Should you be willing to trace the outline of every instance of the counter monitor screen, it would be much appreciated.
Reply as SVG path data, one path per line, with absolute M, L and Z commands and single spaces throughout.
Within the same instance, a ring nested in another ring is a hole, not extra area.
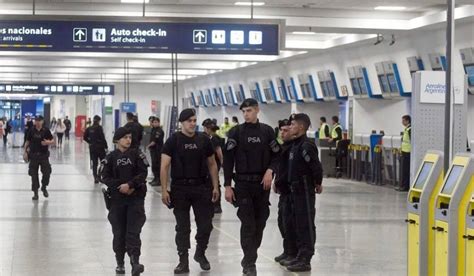
M 466 72 L 468 76 L 468 85 L 470 86 L 474 86 L 474 64 L 470 64 L 472 65 L 467 65 L 465 66 Z
M 455 186 L 458 181 L 461 174 L 465 166 L 453 165 L 446 180 L 444 185 L 441 191 L 441 193 L 448 195 L 451 195 L 455 187 Z
M 433 167 L 434 163 L 430 162 L 424 162 L 421 170 L 417 178 L 413 187 L 416 189 L 418 189 L 422 190 L 424 187 L 424 186 Z

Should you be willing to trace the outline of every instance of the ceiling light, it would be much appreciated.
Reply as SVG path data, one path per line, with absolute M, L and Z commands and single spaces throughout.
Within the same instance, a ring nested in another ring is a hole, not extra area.
M 400 6 L 378 6 L 373 9 L 377 10 L 394 11 L 401 11 L 406 9 L 406 7 Z
M 299 35 L 313 35 L 317 34 L 315 32 L 307 31 L 296 31 L 292 32 L 292 34 Z
M 250 2 L 235 2 L 235 5 L 240 6 L 261 6 L 265 5 L 265 2 L 252 2 L 254 3 Z
M 148 3 L 149 3 L 149 0 L 121 0 L 121 3 L 137 3 L 142 4 L 143 2 Z

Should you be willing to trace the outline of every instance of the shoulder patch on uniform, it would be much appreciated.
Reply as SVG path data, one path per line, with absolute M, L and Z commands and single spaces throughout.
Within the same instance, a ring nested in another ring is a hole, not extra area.
M 231 138 L 229 138 L 227 142 L 227 146 L 226 147 L 228 151 L 233 150 L 237 145 L 237 141 L 235 139 Z
M 274 153 L 276 153 L 280 151 L 280 147 L 279 143 L 275 140 L 272 140 L 269 145 L 270 145 L 271 148 Z
M 302 156 L 305 161 L 305 162 L 309 163 L 311 161 L 311 157 L 309 153 L 306 149 L 303 149 L 302 154 Z

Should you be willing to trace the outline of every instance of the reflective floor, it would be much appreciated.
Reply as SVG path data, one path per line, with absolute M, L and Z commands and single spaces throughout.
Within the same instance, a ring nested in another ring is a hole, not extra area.
M 0 275 L 49 275 L 114 275 L 115 262 L 111 244 L 112 234 L 99 186 L 95 185 L 88 167 L 88 157 L 87 148 L 81 140 L 66 142 L 61 149 L 52 149 L 51 160 L 53 167 L 49 199 L 42 198 L 36 203 L 31 201 L 30 179 L 27 173 L 27 165 L 21 159 L 21 149 L 0 146 Z M 317 235 L 316 254 L 312 263 L 313 271 L 305 275 L 406 275 L 406 252 L 405 203 L 406 193 L 398 193 L 392 189 L 342 180 L 327 179 L 324 183 L 324 193 L 317 198 Z M 177 259 L 174 241 L 174 218 L 172 212 L 162 205 L 159 193 L 150 188 L 146 201 L 146 211 L 148 219 L 143 229 L 142 261 L 146 268 L 144 275 L 172 275 Z M 239 241 L 239 222 L 236 216 L 236 209 L 223 202 L 224 213 L 214 219 L 214 229 L 207 254 L 212 266 L 211 272 L 201 272 L 198 265 L 191 260 L 191 275 L 241 275 L 240 260 L 242 256 Z M 259 275 L 298 275 L 288 272 L 274 262 L 273 258 L 281 253 L 282 249 L 276 218 L 277 195 L 271 194 L 271 215 L 266 228 L 257 266 Z

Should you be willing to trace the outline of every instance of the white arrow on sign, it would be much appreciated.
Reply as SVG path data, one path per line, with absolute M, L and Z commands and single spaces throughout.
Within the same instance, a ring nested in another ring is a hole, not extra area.
M 205 37 L 205 36 L 202 32 L 198 32 L 196 35 L 196 39 L 197 38 L 199 42 L 202 42 Z
M 85 35 L 85 33 L 81 30 L 83 29 L 81 29 L 77 31 L 76 34 L 81 41 Z

